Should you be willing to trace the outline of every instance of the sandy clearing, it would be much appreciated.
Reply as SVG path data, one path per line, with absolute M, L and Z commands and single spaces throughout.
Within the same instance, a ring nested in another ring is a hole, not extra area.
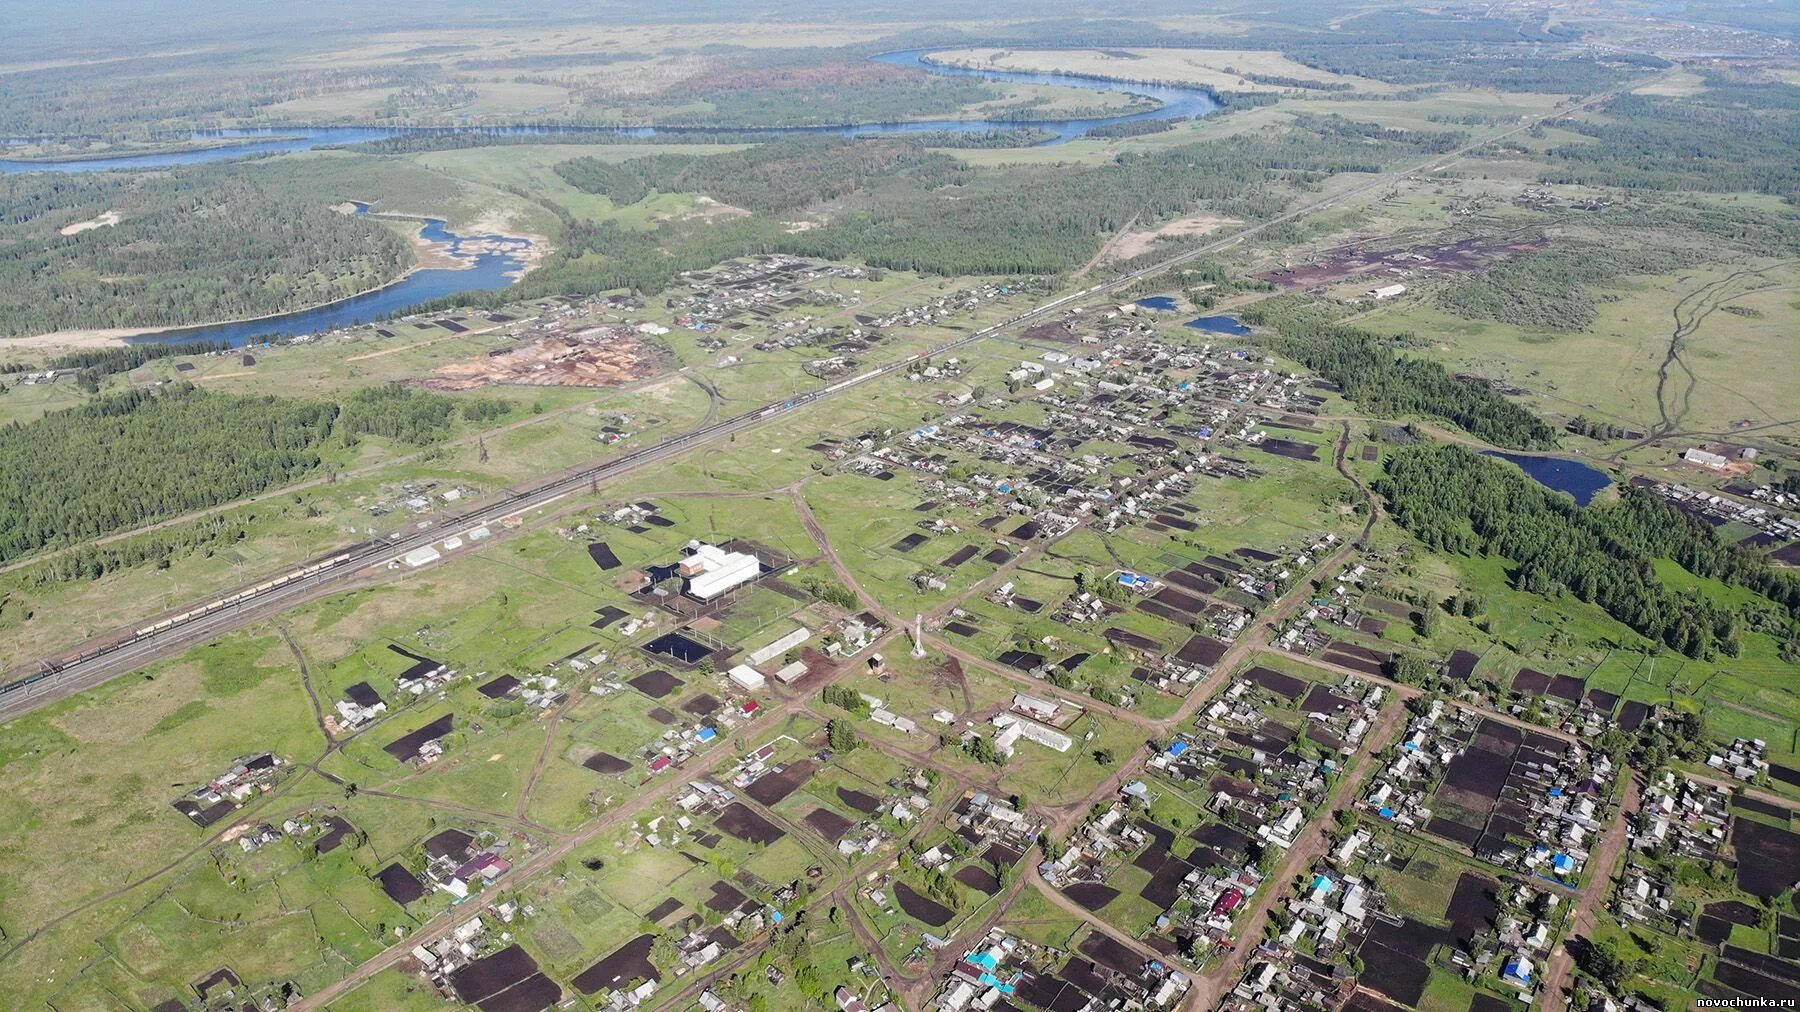
M 1136 230 L 1119 237 L 1110 250 L 1110 259 L 1128 260 L 1151 251 L 1159 239 L 1180 239 L 1203 235 L 1229 227 L 1241 225 L 1242 221 L 1224 216 L 1199 214 L 1174 220 L 1152 229 Z
M 122 219 L 118 211 L 108 210 L 92 219 L 75 223 L 62 227 L 59 231 L 62 236 L 70 236 L 99 228 L 116 226 Z
M 28 336 L 0 338 L 0 345 L 13 348 L 50 349 L 86 349 L 124 345 L 126 338 L 157 332 L 155 328 L 97 328 L 93 329 L 73 329 Z

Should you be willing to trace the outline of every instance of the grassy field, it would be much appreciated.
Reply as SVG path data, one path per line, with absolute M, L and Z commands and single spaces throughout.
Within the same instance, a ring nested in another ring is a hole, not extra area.
M 1625 279 L 1600 291 L 1599 317 L 1591 327 L 1576 331 L 1534 331 L 1497 322 L 1462 320 L 1430 305 L 1426 299 L 1408 300 L 1361 317 L 1360 324 L 1383 332 L 1411 332 L 1428 336 L 1434 343 L 1432 354 L 1454 369 L 1474 372 L 1526 388 L 1539 409 L 1553 415 L 1588 414 L 1642 430 L 1659 421 L 1656 389 L 1659 369 L 1669 349 L 1676 304 L 1741 269 L 1734 265 L 1686 272 L 1679 275 Z M 1693 373 L 1692 398 L 1677 404 L 1676 424 L 1685 429 L 1725 432 L 1747 421 L 1772 434 L 1800 435 L 1780 407 L 1794 377 L 1785 364 L 1782 323 L 1800 280 L 1793 264 L 1752 264 L 1753 277 L 1734 283 L 1737 293 L 1723 304 L 1750 311 L 1750 315 L 1712 311 L 1682 341 L 1682 363 Z M 1684 376 L 1676 374 L 1675 392 L 1688 385 Z

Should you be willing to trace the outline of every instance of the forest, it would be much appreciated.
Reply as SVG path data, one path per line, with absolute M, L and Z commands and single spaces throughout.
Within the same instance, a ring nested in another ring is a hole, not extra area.
M 1513 562 L 1512 581 L 1515 588 L 1541 596 L 1565 592 L 1594 605 L 1646 637 L 1695 659 L 1738 654 L 1741 616 L 1698 592 L 1675 593 L 1659 580 L 1651 563 L 1658 558 L 1671 558 L 1691 572 L 1750 589 L 1793 612 L 1800 604 L 1800 581 L 1771 571 L 1755 555 L 1720 541 L 1711 528 L 1638 489 L 1623 487 L 1619 502 L 1582 508 L 1564 495 L 1552 493 L 1513 466 L 1455 446 L 1428 443 L 1390 453 L 1374 489 L 1387 501 L 1392 518 L 1429 548 L 1445 553 L 1498 556 Z
M 491 398 L 459 398 L 392 385 L 364 389 L 348 395 L 341 406 L 329 402 L 212 394 L 183 383 L 160 391 L 138 390 L 104 397 L 86 405 L 0 428 L 0 511 L 10 519 L 0 530 L 0 562 L 240 499 L 299 479 L 320 468 L 330 436 L 350 445 L 365 434 L 425 446 L 449 436 L 461 420 L 478 425 L 504 417 L 513 409 L 507 401 Z M 215 543 L 225 536 L 218 528 L 194 528 L 139 542 L 82 550 L 76 562 L 44 571 L 43 580 L 64 580 L 69 572 L 101 571 L 178 552 L 197 543 Z
M 504 416 L 512 410 L 507 402 L 492 398 L 454 398 L 411 388 L 395 383 L 356 391 L 345 398 L 337 423 L 347 442 L 359 435 L 374 435 L 414 445 L 426 445 L 443 439 L 454 429 L 457 416 L 472 422 L 488 422 Z
M 1544 449 L 1556 446 L 1557 432 L 1529 410 L 1507 399 L 1485 382 L 1453 376 L 1439 363 L 1397 353 L 1396 345 L 1407 343 L 1407 338 L 1394 339 L 1326 320 L 1311 306 L 1292 300 L 1272 300 L 1248 307 L 1240 316 L 1247 323 L 1276 328 L 1275 349 L 1336 384 L 1347 398 L 1372 411 L 1396 415 L 1421 415 L 1445 420 L 1494 445 L 1522 449 Z
M 339 299 L 393 281 L 413 260 L 407 242 L 379 221 L 335 212 L 325 204 L 289 194 L 254 179 L 248 172 L 226 170 L 179 174 L 0 175 L 0 335 L 34 334 L 74 328 L 153 327 L 263 316 Z M 95 221 L 110 211 L 118 221 L 65 233 L 65 229 Z
M 1580 330 L 1592 324 L 1598 312 L 1598 302 L 1590 287 L 1624 275 L 1664 273 L 1692 263 L 1697 258 L 1690 253 L 1659 249 L 1642 241 L 1628 245 L 1561 240 L 1553 249 L 1508 258 L 1495 266 L 1452 282 L 1437 295 L 1442 308 L 1468 319 L 1489 319 L 1518 326 L 1541 329 Z
M 1622 94 L 1605 105 L 1605 121 L 1561 120 L 1557 125 L 1580 133 L 1589 140 L 1552 146 L 1547 153 L 1554 163 L 1542 173 L 1546 182 L 1612 186 L 1628 189 L 1679 189 L 1715 192 L 1755 192 L 1784 196 L 1792 203 L 1800 199 L 1800 160 L 1793 156 L 1800 143 L 1800 86 L 1779 81 L 1747 81 L 1714 74 L 1706 76 L 1706 89 L 1691 97 Z
M 10 519 L 0 530 L 0 561 L 10 561 L 39 549 L 87 539 L 252 495 L 306 474 L 321 464 L 320 447 L 329 435 L 337 409 L 331 404 L 264 397 L 209 395 L 186 385 L 159 392 L 137 391 L 111 396 L 81 407 L 52 413 L 24 425 L 16 422 L 0 430 L 0 511 Z

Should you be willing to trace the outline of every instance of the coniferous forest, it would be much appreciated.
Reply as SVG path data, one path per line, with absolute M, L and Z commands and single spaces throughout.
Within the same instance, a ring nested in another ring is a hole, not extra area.
M 1578 508 L 1572 499 L 1549 491 L 1511 465 L 1450 445 L 1419 445 L 1391 454 L 1374 488 L 1387 500 L 1392 517 L 1433 551 L 1503 557 L 1513 563 L 1512 580 L 1516 588 L 1539 596 L 1565 592 L 1595 605 L 1644 636 L 1695 659 L 1739 652 L 1740 615 L 1703 594 L 1677 592 L 1660 581 L 1652 564 L 1655 559 L 1671 558 L 1693 573 L 1747 588 L 1792 611 L 1800 608 L 1800 580 L 1773 572 L 1749 552 L 1720 541 L 1712 529 L 1638 489 L 1623 488 L 1619 502 Z

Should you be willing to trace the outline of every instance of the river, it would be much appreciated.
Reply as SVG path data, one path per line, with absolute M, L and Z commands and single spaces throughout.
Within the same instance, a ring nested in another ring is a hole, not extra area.
M 1216 96 L 1204 88 L 1133 83 L 1072 74 L 980 70 L 936 64 L 925 59 L 930 50 L 909 50 L 876 55 L 875 60 L 940 75 L 977 77 L 998 82 L 1059 86 L 1095 91 L 1126 91 L 1153 99 L 1160 104 L 1154 109 L 1107 117 L 1052 120 L 937 119 L 838 126 L 742 129 L 728 126 L 684 127 L 483 126 L 479 127 L 403 128 L 332 126 L 198 131 L 187 139 L 209 146 L 190 150 L 55 161 L 0 159 L 0 173 L 50 172 L 65 173 L 165 168 L 363 143 L 400 136 L 446 133 L 524 136 L 584 135 L 641 138 L 663 135 L 726 132 L 783 135 L 885 136 L 945 131 L 971 133 L 1026 127 L 1051 132 L 1045 144 L 1063 144 L 1105 124 L 1205 116 L 1222 108 Z M 472 257 L 473 267 L 462 270 L 421 268 L 388 286 L 337 302 L 264 319 L 187 327 L 138 337 L 137 341 L 218 340 L 240 345 L 267 335 L 299 336 L 390 316 L 431 300 L 458 293 L 506 287 L 523 265 L 519 254 L 486 251 Z M 436 220 L 426 222 L 426 239 L 450 242 L 455 251 L 465 242 L 502 240 L 506 237 L 454 234 Z M 213 143 L 238 139 L 243 143 Z
M 296 337 L 383 319 L 432 300 L 463 292 L 496 290 L 510 286 L 525 266 L 525 259 L 532 243 L 519 237 L 480 234 L 462 235 L 450 232 L 442 219 L 423 219 L 419 236 L 427 241 L 444 245 L 446 252 L 469 266 L 461 268 L 426 267 L 416 268 L 392 284 L 328 304 L 257 319 L 191 326 L 128 338 L 129 343 L 211 341 L 241 346 L 272 337 Z M 368 206 L 358 203 L 358 213 L 365 213 Z

